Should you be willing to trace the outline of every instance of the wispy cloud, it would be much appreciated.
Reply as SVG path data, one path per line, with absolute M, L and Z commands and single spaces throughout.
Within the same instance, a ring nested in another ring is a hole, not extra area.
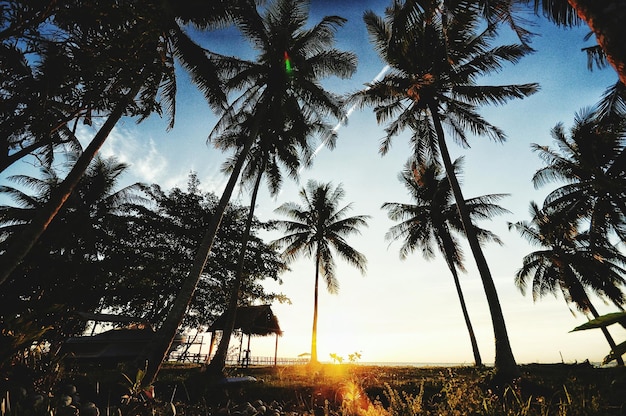
M 146 137 L 145 133 L 141 134 L 136 130 L 127 128 L 123 124 L 113 129 L 99 153 L 104 158 L 114 157 L 120 162 L 128 164 L 135 181 L 151 183 L 158 183 L 162 180 L 168 169 L 168 160 L 159 150 L 151 137 Z M 87 126 L 84 126 L 78 130 L 77 135 L 82 145 L 86 146 L 89 142 L 95 133 L 95 129 Z

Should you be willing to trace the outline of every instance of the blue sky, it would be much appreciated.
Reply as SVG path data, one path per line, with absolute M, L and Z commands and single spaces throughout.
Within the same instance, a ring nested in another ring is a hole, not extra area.
M 287 179 L 280 194 L 274 199 L 263 189 L 256 212 L 261 221 L 277 218 L 273 210 L 285 201 L 299 201 L 297 192 L 309 179 L 343 185 L 347 195 L 342 204 L 353 203 L 352 215 L 371 215 L 370 226 L 349 242 L 368 258 L 368 270 L 365 276 L 338 259 L 339 295 L 320 291 L 319 358 L 326 361 L 332 352 L 346 357 L 351 352 L 361 352 L 363 362 L 402 362 L 473 363 L 471 349 L 450 273 L 441 257 L 427 263 L 418 252 L 404 262 L 398 258 L 399 243 L 385 242 L 384 235 L 393 224 L 379 207 L 385 202 L 410 202 L 397 176 L 409 154 L 406 135 L 397 137 L 389 154 L 381 158 L 378 149 L 384 126 L 377 125 L 371 109 L 353 112 L 347 126 L 341 127 L 335 150 L 321 149 L 311 169 L 303 171 L 298 185 Z M 530 200 L 539 202 L 552 187 L 535 190 L 530 179 L 542 163 L 530 149 L 530 143 L 551 144 L 550 130 L 559 121 L 570 127 L 577 111 L 598 101 L 606 88 L 618 80 L 612 69 L 588 71 L 582 47 L 591 45 L 583 39 L 588 32 L 587 26 L 572 30 L 559 29 L 540 19 L 535 19 L 537 36 L 532 45 L 538 52 L 484 81 L 488 85 L 539 82 L 542 90 L 529 98 L 499 107 L 483 108 L 485 118 L 505 131 L 509 140 L 501 145 L 482 137 L 472 137 L 470 150 L 449 144 L 454 157 L 465 155 L 464 173 L 461 177 L 465 198 L 491 193 L 511 193 L 500 204 L 512 212 L 480 225 L 493 231 L 505 241 L 504 247 L 490 245 L 484 249 L 498 290 L 515 357 L 518 362 L 600 361 L 609 348 L 599 331 L 568 332 L 587 319 L 580 313 L 573 314 L 560 296 L 533 301 L 530 295 L 524 296 L 513 285 L 513 275 L 521 265 L 522 257 L 533 249 L 505 224 L 526 219 Z M 204 189 L 220 194 L 227 180 L 219 171 L 226 156 L 205 143 L 216 119 L 200 95 L 190 85 L 188 76 L 180 72 L 176 125 L 171 131 L 166 131 L 167 121 L 154 117 L 139 125 L 130 119 L 117 126 L 101 153 L 105 156 L 114 156 L 132 166 L 125 180 L 157 183 L 166 188 L 177 186 L 185 189 L 189 171 L 196 171 Z M 359 69 L 351 80 L 329 80 L 327 86 L 340 93 L 353 92 L 374 78 L 384 66 L 369 43 L 361 15 L 366 8 L 381 14 L 388 0 L 340 1 L 313 0 L 311 22 L 324 15 L 339 14 L 349 21 L 337 34 L 338 48 L 358 53 Z M 279 356 L 294 357 L 309 350 L 312 319 L 314 264 L 311 259 L 301 259 L 292 265 L 292 270 L 282 276 L 284 285 L 269 285 L 268 289 L 284 293 L 293 300 L 291 305 L 272 305 L 285 334 L 279 341 Z M 484 362 L 493 362 L 493 334 L 484 293 L 473 262 L 466 248 L 468 273 L 460 277 Z M 241 54 L 246 48 L 233 30 L 201 36 L 207 47 L 229 54 Z M 273 356 L 274 340 L 257 338 L 252 340 L 252 355 Z M 238 203 L 249 204 L 247 189 L 236 194 Z M 613 310 L 598 299 L 595 304 L 602 313 Z M 622 340 L 625 331 L 612 329 L 616 340 Z M 91 130 L 80 133 L 86 138 L 94 136 Z M 505 34 L 507 41 L 516 41 L 510 34 Z M 278 235 L 267 235 L 268 241 Z

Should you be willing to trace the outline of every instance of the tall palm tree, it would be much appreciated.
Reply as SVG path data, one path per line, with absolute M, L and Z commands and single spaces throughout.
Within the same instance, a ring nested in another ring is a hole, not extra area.
M 560 181 L 566 184 L 549 193 L 544 201 L 544 207 L 558 211 L 561 219 L 576 224 L 583 220 L 588 221 L 590 244 L 601 244 L 615 234 L 622 241 L 626 241 L 626 168 L 623 160 L 626 147 L 626 125 L 621 119 L 603 118 L 593 109 L 587 109 L 576 115 L 569 137 L 562 123 L 557 124 L 552 130 L 551 134 L 556 144 L 556 148 L 535 144 L 531 146 L 547 164 L 533 175 L 533 182 L 537 188 L 549 182 Z
M 107 118 L 73 167 L 47 203 L 20 234 L 16 235 L 0 259 L 0 285 L 4 283 L 32 248 L 65 203 L 114 127 L 124 115 L 139 116 L 140 121 L 162 108 L 157 98 L 162 97 L 166 111 L 170 116 L 170 128 L 173 124 L 176 89 L 174 71 L 174 59 L 179 58 L 209 102 L 218 109 L 225 100 L 215 69 L 205 50 L 191 40 L 179 26 L 179 21 L 206 27 L 209 23 L 226 19 L 226 3 L 221 1 L 211 2 L 217 7 L 193 8 L 210 14 L 194 18 L 192 13 L 175 15 L 172 11 L 180 11 L 181 7 L 171 5 L 176 2 L 126 4 L 80 1 L 74 3 L 59 5 L 53 4 L 52 21 L 57 29 L 54 36 L 66 36 L 58 44 L 70 49 L 59 52 L 72 59 L 67 61 L 72 77 L 67 81 L 73 86 L 72 91 L 78 98 L 66 93 L 60 98 L 68 101 L 72 116 L 63 122 L 82 119 L 89 124 L 94 116 Z M 18 2 L 13 2 L 12 7 L 26 7 Z M 51 123 L 56 127 L 59 121 L 56 117 Z M 50 40 L 44 39 L 41 43 L 48 44 Z M 58 66 L 53 66 L 52 71 L 58 71 Z M 76 100 L 80 105 L 74 109 Z
M 503 315 L 494 282 L 471 221 L 451 160 L 443 127 L 448 126 L 454 139 L 463 146 L 469 147 L 466 134 L 467 129 L 477 135 L 485 135 L 496 141 L 505 141 L 505 133 L 479 116 L 478 106 L 482 104 L 502 104 L 514 98 L 523 98 L 536 92 L 539 87 L 535 84 L 489 86 L 477 84 L 477 79 L 499 70 L 506 63 L 515 63 L 530 51 L 528 47 L 521 45 L 505 45 L 489 47 L 496 34 L 494 26 L 489 25 L 481 31 L 481 20 L 474 2 L 462 3 L 455 8 L 444 8 L 441 1 L 433 0 L 422 2 L 429 6 L 407 9 L 397 1 L 387 10 L 383 18 L 370 11 L 365 13 L 364 19 L 372 41 L 380 56 L 391 67 L 383 79 L 368 85 L 366 89 L 355 94 L 352 98 L 361 106 L 372 105 L 379 123 L 387 123 L 386 136 L 379 151 L 385 155 L 393 137 L 408 128 L 412 131 L 411 140 L 418 163 L 431 157 L 437 160 L 441 157 L 473 255 L 478 267 L 489 306 L 495 335 L 495 368 L 497 375 L 505 378 L 519 374 L 510 345 Z
M 301 255 L 315 258 L 315 273 L 313 319 L 311 349 L 311 363 L 318 363 L 317 346 L 318 293 L 320 273 L 325 280 L 327 289 L 331 293 L 338 293 L 339 285 L 335 271 L 334 255 L 336 254 L 364 273 L 366 269 L 366 260 L 365 256 L 350 246 L 345 239 L 346 236 L 360 233 L 359 228 L 367 225 L 368 215 L 362 215 L 347 217 L 347 212 L 351 207 L 351 203 L 340 209 L 338 205 L 345 193 L 341 185 L 334 188 L 331 183 L 323 184 L 311 180 L 299 192 L 303 205 L 291 202 L 280 205 L 275 211 L 291 218 L 293 220 L 278 220 L 273 223 L 280 229 L 288 234 L 276 240 L 271 244 L 285 249 L 281 252 L 287 264 L 295 260 Z
M 390 228 L 385 238 L 392 241 L 403 240 L 399 255 L 403 259 L 420 248 L 425 259 L 432 259 L 435 255 L 433 248 L 436 246 L 444 257 L 452 275 L 469 335 L 476 366 L 482 366 L 482 361 L 458 276 L 457 270 L 465 271 L 463 254 L 456 233 L 464 233 L 463 229 L 450 187 L 449 182 L 438 166 L 433 163 L 423 163 L 418 165 L 407 164 L 399 177 L 412 199 L 413 203 L 383 203 L 382 208 L 387 210 L 389 218 L 400 223 Z M 495 194 L 469 199 L 466 204 L 472 218 L 487 218 L 507 211 L 494 203 L 505 195 Z M 503 244 L 495 234 L 475 226 L 480 241 L 492 241 Z M 460 172 L 460 160 L 454 162 L 455 174 Z
M 617 249 L 611 245 L 598 246 L 589 244 L 588 235 L 579 234 L 575 224 L 562 221 L 560 211 L 548 208 L 540 209 L 535 203 L 531 203 L 530 210 L 532 220 L 513 223 L 509 223 L 509 228 L 517 231 L 528 241 L 541 249 L 524 256 L 522 267 L 516 272 L 515 279 L 516 286 L 524 293 L 530 281 L 534 300 L 560 290 L 566 302 L 574 304 L 582 312 L 592 314 L 594 318 L 600 316 L 587 295 L 588 289 L 599 296 L 610 300 L 621 309 L 626 299 L 620 287 L 625 283 L 626 265 L 626 257 Z M 616 346 L 607 329 L 603 328 L 604 334 L 612 349 Z M 624 364 L 620 357 L 619 365 Z
M 355 71 L 356 59 L 355 54 L 339 51 L 333 47 L 335 32 L 346 20 L 337 16 L 327 16 L 310 28 L 305 28 L 309 10 L 307 0 L 278 0 L 269 4 L 261 15 L 253 1 L 243 2 L 236 10 L 236 24 L 258 52 L 255 62 L 227 56 L 214 56 L 222 76 L 228 80 L 224 86 L 226 91 L 240 93 L 225 110 L 209 137 L 222 150 L 236 149 L 236 155 L 227 161 L 225 170 L 231 174 L 212 221 L 197 252 L 193 267 L 162 328 L 162 339 L 173 337 L 187 306 L 191 299 L 220 223 L 223 210 L 230 198 L 243 169 L 245 181 L 254 181 L 248 227 L 252 221 L 258 190 L 264 173 L 270 178 L 270 191 L 274 194 L 280 189 L 281 179 L 280 166 L 286 167 L 290 176 L 296 178 L 301 158 L 308 160 L 311 153 L 309 142 L 315 134 L 329 135 L 334 140 L 333 125 L 345 115 L 344 104 L 338 95 L 324 89 L 319 80 L 332 75 L 347 79 Z M 243 263 L 248 235 L 246 231 L 240 255 L 237 277 L 231 293 L 226 323 L 221 342 L 210 365 L 211 374 L 221 374 L 225 362 L 228 344 L 233 329 L 243 270 Z M 167 350 L 164 342 L 159 345 L 153 343 L 155 353 L 150 355 L 154 364 Z M 328 118 L 334 118 L 334 124 L 329 124 Z M 149 380 L 156 374 L 149 371 Z

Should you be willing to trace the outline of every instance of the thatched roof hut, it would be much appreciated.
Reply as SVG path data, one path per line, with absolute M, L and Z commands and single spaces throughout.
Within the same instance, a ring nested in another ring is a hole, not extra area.
M 278 320 L 271 309 L 270 305 L 260 305 L 258 306 L 248 306 L 238 307 L 236 311 L 236 316 L 234 328 L 239 329 L 246 335 L 253 335 L 266 336 L 272 334 L 283 335 L 279 325 Z M 223 330 L 226 319 L 226 313 L 224 313 L 214 322 L 208 330 L 210 332 L 214 332 L 217 330 Z
M 258 306 L 245 306 L 237 308 L 235 320 L 234 329 L 239 329 L 244 334 L 248 335 L 248 345 L 244 362 L 246 366 L 250 363 L 249 357 L 250 351 L 250 339 L 251 335 L 266 336 L 274 333 L 276 337 L 276 343 L 274 355 L 274 364 L 276 364 L 278 343 L 278 336 L 282 335 L 282 331 L 279 325 L 278 320 L 271 309 L 270 305 L 260 305 Z M 208 356 L 206 360 L 210 359 L 214 344 L 216 331 L 223 331 L 226 320 L 226 313 L 224 313 L 209 327 L 208 332 L 212 333 Z M 239 361 L 241 361 L 241 357 L 243 337 L 240 344 Z

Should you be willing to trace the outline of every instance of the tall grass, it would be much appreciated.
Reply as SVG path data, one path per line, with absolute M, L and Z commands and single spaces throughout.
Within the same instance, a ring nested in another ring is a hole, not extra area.
M 318 366 L 294 366 L 255 368 L 233 371 L 230 375 L 253 375 L 259 382 L 245 385 L 241 390 L 221 397 L 216 389 L 211 390 L 208 380 L 200 371 L 195 371 L 192 376 L 189 369 L 163 374 L 156 388 L 156 401 L 141 395 L 130 405 L 107 393 L 106 400 L 100 403 L 100 415 L 131 416 L 138 414 L 153 416 L 171 416 L 175 413 L 186 416 L 206 416 L 216 414 L 227 416 L 277 416 L 281 415 L 336 416 L 461 416 L 469 415 L 488 416 L 609 416 L 626 415 L 626 368 L 603 369 L 575 366 L 524 366 L 522 378 L 504 386 L 494 385 L 490 369 L 469 367 L 445 368 L 381 367 L 347 364 Z M 49 388 L 36 394 L 20 395 L 19 390 L 0 388 L 0 416 L 61 416 L 68 411 L 57 388 Z M 112 379 L 124 381 L 128 388 L 125 397 L 131 397 L 137 379 L 129 376 L 125 379 L 118 371 Z M 93 380 L 105 380 L 106 373 L 91 374 Z M 101 383 L 101 392 L 106 392 L 105 383 Z

